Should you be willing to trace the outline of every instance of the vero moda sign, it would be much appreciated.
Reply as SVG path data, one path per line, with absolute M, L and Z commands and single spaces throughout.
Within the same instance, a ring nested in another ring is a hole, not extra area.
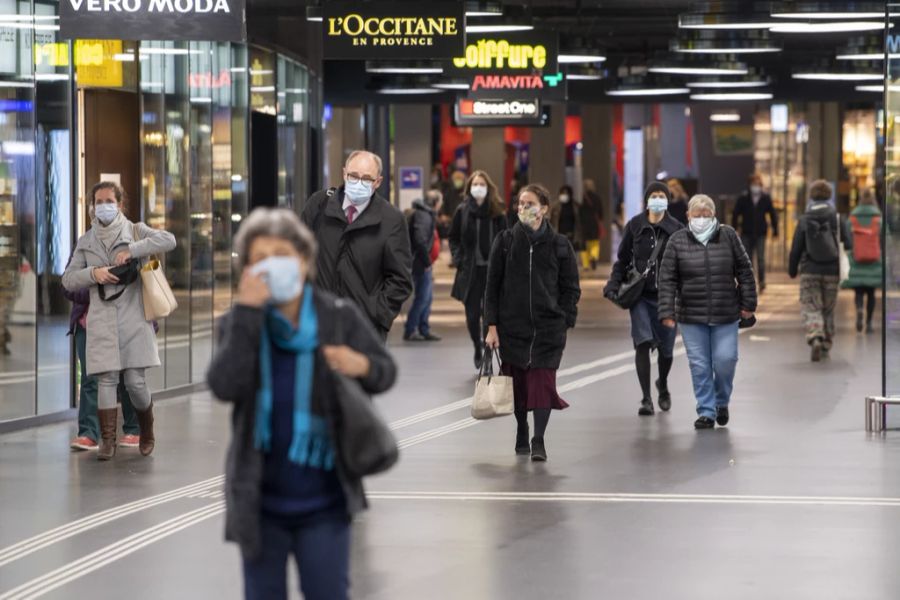
M 108 39 L 186 41 L 243 41 L 245 37 L 245 0 L 60 0 L 60 36 L 65 39 Z

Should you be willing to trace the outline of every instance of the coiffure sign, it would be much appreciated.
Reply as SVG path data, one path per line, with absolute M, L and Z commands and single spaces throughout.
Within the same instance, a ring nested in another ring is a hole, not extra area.
M 201 41 L 242 41 L 245 37 L 245 0 L 60 0 L 60 36 L 66 39 L 86 38 L 91 39 L 162 40 Z
M 547 118 L 543 111 L 539 100 L 481 100 L 459 99 L 455 106 L 455 118 L 457 126 L 542 126 L 547 124 Z
M 468 41 L 464 53 L 453 58 L 452 64 L 458 73 L 472 74 L 477 73 L 511 73 L 528 74 L 536 72 L 544 72 L 555 73 L 558 69 L 558 35 L 553 33 L 533 31 L 501 34 L 487 34 Z
M 465 43 L 465 23 L 464 2 L 423 2 L 413 3 L 373 2 L 369 3 L 325 2 L 323 8 L 323 31 L 325 59 L 449 59 L 461 53 Z

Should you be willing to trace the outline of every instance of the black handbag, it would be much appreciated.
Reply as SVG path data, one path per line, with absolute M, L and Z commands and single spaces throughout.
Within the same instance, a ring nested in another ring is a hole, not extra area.
M 125 291 L 128 285 L 132 284 L 139 279 L 141 265 L 139 260 L 130 260 L 124 264 L 116 267 L 108 269 L 110 273 L 118 278 L 118 284 L 112 284 L 123 288 L 111 296 L 107 296 L 104 285 L 98 286 L 98 290 L 100 299 L 106 301 L 112 301 L 120 297 Z
M 358 381 L 333 371 L 331 371 L 334 387 L 334 407 L 337 413 L 336 426 L 336 446 L 341 464 L 350 476 L 357 478 L 378 474 L 391 468 L 399 460 L 399 449 L 396 438 L 387 423 L 382 417 L 369 396 Z M 342 343 L 341 324 L 338 319 L 336 336 L 338 343 Z M 343 304 L 344 300 L 337 300 L 334 305 L 339 309 Z
M 625 278 L 621 284 L 616 294 L 610 298 L 615 304 L 624 309 L 629 309 L 635 305 L 642 297 L 647 278 L 656 262 L 664 243 L 660 240 L 654 248 L 643 271 L 636 270 L 633 262 L 628 268 Z

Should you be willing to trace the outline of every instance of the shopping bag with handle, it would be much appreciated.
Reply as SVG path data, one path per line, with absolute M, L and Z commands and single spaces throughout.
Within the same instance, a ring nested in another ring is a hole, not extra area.
M 484 420 L 512 414 L 514 410 L 514 402 L 513 381 L 511 377 L 493 374 L 493 364 L 494 350 L 486 348 L 471 407 L 471 416 L 475 419 Z

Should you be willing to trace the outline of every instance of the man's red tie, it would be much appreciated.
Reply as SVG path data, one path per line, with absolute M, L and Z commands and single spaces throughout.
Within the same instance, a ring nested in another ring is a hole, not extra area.
M 347 207 L 345 212 L 348 224 L 352 224 L 357 216 L 357 210 L 355 206 L 351 205 Z

